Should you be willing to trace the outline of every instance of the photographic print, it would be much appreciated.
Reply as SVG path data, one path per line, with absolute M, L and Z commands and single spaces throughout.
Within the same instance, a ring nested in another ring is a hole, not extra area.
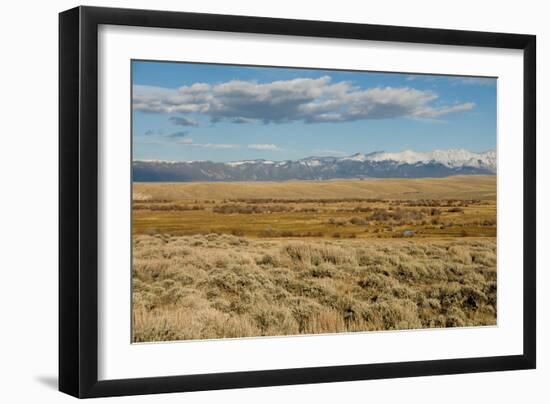
M 154 61 L 132 60 L 132 341 L 147 342 L 463 327 L 495 326 L 497 322 L 496 188 L 497 180 L 496 78 Z

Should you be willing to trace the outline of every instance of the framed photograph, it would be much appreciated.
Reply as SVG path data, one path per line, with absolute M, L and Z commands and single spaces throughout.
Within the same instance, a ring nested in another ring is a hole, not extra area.
M 158 11 L 80 7 L 60 13 L 60 149 L 59 390 L 79 398 L 465 373 L 536 368 L 535 225 L 535 36 L 526 35 Z

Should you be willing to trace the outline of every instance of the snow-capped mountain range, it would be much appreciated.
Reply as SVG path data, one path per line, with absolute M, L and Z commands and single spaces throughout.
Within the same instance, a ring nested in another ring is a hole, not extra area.
M 363 161 L 374 161 L 378 162 L 385 161 L 394 161 L 403 164 L 413 164 L 420 163 L 427 164 L 433 162 L 442 164 L 448 167 L 454 168 L 466 166 L 473 167 L 486 167 L 496 171 L 496 151 L 493 150 L 481 153 L 477 153 L 462 149 L 451 149 L 449 150 L 434 150 L 430 152 L 418 152 L 410 150 L 406 150 L 401 152 L 376 152 L 366 155 L 359 153 L 348 157 L 344 157 L 343 159 Z
M 133 171 L 134 181 L 258 181 L 315 180 L 345 178 L 383 178 L 396 177 L 400 178 L 437 177 L 472 174 L 496 174 L 496 151 L 492 150 L 480 153 L 471 152 L 464 149 L 451 149 L 449 150 L 435 150 L 428 152 L 420 152 L 409 150 L 398 152 L 375 152 L 367 154 L 358 153 L 344 157 L 310 157 L 298 160 L 273 161 L 261 159 L 226 162 L 141 160 L 133 161 Z

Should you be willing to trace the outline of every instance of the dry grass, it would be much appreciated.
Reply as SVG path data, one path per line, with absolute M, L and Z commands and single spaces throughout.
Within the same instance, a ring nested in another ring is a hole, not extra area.
M 134 183 L 133 220 L 133 337 L 135 342 L 327 333 L 338 332 L 491 325 L 496 324 L 496 180 L 494 176 L 456 177 L 431 179 L 401 179 L 333 181 L 292 181 L 280 183 Z
M 181 236 L 158 234 L 133 236 L 133 338 L 135 342 L 327 333 L 338 332 L 491 325 L 496 324 L 496 244 L 494 239 L 465 239 L 446 241 L 411 239 L 359 240 L 318 239 L 312 240 L 276 240 L 250 239 L 224 234 Z
M 339 198 L 412 199 L 471 199 L 494 200 L 496 196 L 496 176 L 468 175 L 439 178 L 342 180 L 308 181 L 264 182 L 235 182 L 203 183 L 199 182 L 183 183 L 134 183 L 134 200 L 162 199 L 171 201 L 178 200 L 222 200 L 227 198 L 240 199 L 259 198 L 308 199 Z
M 230 202 L 222 200 L 163 202 L 134 201 L 133 224 L 133 234 L 169 233 L 173 235 L 186 235 L 216 233 L 232 234 L 254 238 L 330 237 L 357 238 L 372 238 L 401 237 L 405 231 L 412 231 L 416 237 L 494 237 L 496 233 L 496 201 L 473 200 L 466 202 L 454 200 L 432 200 L 428 201 L 408 200 L 303 200 L 274 201 L 262 199 L 248 199 Z M 214 189 L 219 184 L 212 184 Z

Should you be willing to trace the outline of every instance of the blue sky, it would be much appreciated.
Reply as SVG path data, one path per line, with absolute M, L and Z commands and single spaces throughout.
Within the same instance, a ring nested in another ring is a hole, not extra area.
M 133 126 L 133 159 L 232 161 L 246 159 L 284 160 L 326 155 L 348 155 L 358 152 L 447 149 L 458 148 L 479 152 L 496 148 L 496 79 L 464 77 L 304 69 L 141 61 L 132 61 L 133 97 L 132 112 Z

